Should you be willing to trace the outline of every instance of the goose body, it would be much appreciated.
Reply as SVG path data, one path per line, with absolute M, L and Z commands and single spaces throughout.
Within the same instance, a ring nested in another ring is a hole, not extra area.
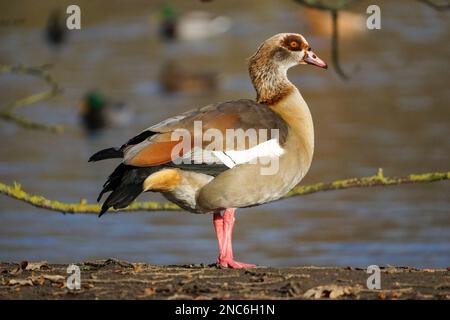
M 236 100 L 209 105 L 168 119 L 148 128 L 118 148 L 111 148 L 100 151 L 91 157 L 90 162 L 111 158 L 123 158 L 122 162 L 109 177 L 99 197 L 107 192 L 111 192 L 103 204 L 100 216 L 112 206 L 116 209 L 128 206 L 140 193 L 148 191 L 160 192 L 168 199 L 187 211 L 195 213 L 213 213 L 213 221 L 219 244 L 219 256 L 216 262 L 225 267 L 240 268 L 254 266 L 234 261 L 231 242 L 235 208 L 255 206 L 279 199 L 301 181 L 311 165 L 314 148 L 314 134 L 312 118 L 308 106 L 299 91 L 287 78 L 287 69 L 298 64 L 312 64 L 326 69 L 326 64 L 312 52 L 306 40 L 300 34 L 278 34 L 265 41 L 250 59 L 249 73 L 257 94 L 257 100 Z

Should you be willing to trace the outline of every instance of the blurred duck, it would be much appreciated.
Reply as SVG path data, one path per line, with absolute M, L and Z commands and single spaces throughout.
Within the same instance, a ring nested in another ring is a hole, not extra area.
M 363 34 L 367 30 L 366 25 L 366 15 L 340 10 L 339 13 L 338 25 L 339 37 L 342 39 L 350 39 Z M 330 13 L 315 9 L 307 8 L 302 8 L 301 17 L 306 20 L 310 30 L 318 35 L 327 36 L 332 36 L 332 19 Z
M 207 12 L 199 11 L 194 11 L 178 17 L 177 16 L 173 7 L 167 4 L 161 10 L 161 20 L 159 29 L 161 38 L 168 40 L 184 40 L 188 41 L 195 40 L 200 40 L 214 37 L 227 32 L 230 28 L 232 23 L 230 18 L 223 16 L 215 16 Z
M 172 60 L 165 62 L 159 74 L 159 82 L 163 91 L 168 92 L 199 93 L 207 91 L 213 91 L 217 89 L 219 83 L 218 74 L 212 71 L 189 71 L 181 67 L 179 64 Z
M 94 90 L 86 94 L 83 100 L 80 114 L 81 122 L 85 129 L 90 132 L 94 132 L 107 127 L 122 127 L 131 123 L 132 119 L 132 114 L 126 107 L 125 103 L 119 102 L 109 103 L 103 94 L 100 91 Z
M 100 209 L 100 216 L 111 208 L 125 208 L 144 192 L 160 192 L 168 199 L 191 213 L 202 214 L 211 214 L 218 242 L 219 253 L 216 261 L 220 266 L 228 268 L 247 268 L 256 266 L 234 260 L 232 237 L 236 209 L 264 204 L 281 198 L 301 181 L 310 168 L 314 149 L 314 134 L 312 117 L 307 104 L 297 88 L 287 77 L 287 69 L 300 64 L 308 64 L 323 68 L 328 66 L 312 50 L 305 38 L 301 34 L 282 33 L 265 40 L 249 61 L 249 74 L 256 92 L 256 100 L 243 99 L 211 104 L 167 119 L 149 127 L 120 146 L 104 149 L 91 156 L 90 161 L 118 158 L 122 161 L 108 178 L 98 198 L 99 202 L 105 193 L 110 193 Z M 253 130 L 255 134 L 255 144 L 237 145 L 233 142 L 236 136 L 227 134 L 228 130 Z M 195 127 L 200 123 L 201 130 L 214 129 L 219 138 L 227 139 L 210 149 L 211 138 L 191 139 L 199 133 Z M 174 138 L 173 133 L 181 131 L 190 133 L 186 139 Z M 269 159 L 276 165 L 267 173 Z M 271 136 L 268 140 L 267 131 Z
M 57 47 L 63 44 L 67 39 L 67 30 L 64 18 L 60 10 L 56 9 L 50 12 L 50 14 L 48 19 L 46 28 L 45 33 L 46 39 L 49 44 Z

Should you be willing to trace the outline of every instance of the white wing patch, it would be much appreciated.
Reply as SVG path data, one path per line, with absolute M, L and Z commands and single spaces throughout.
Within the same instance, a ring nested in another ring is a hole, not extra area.
M 275 159 L 284 154 L 284 149 L 279 144 L 278 139 L 271 139 L 246 150 L 238 150 L 240 151 L 233 150 L 223 151 L 205 150 L 199 147 L 195 147 L 181 157 L 171 160 L 176 164 L 200 164 L 204 163 L 209 164 L 223 164 L 229 168 L 232 168 L 238 164 L 263 162 L 267 162 L 267 160 Z
M 193 149 L 186 153 L 181 157 L 175 160 L 174 163 L 198 164 L 207 163 L 207 164 L 218 163 L 218 158 L 213 154 L 215 153 L 211 151 L 203 150 L 204 149 L 198 147 L 194 147 Z
M 278 139 L 272 139 L 261 143 L 256 146 L 246 150 L 241 150 L 237 151 L 233 150 L 225 151 L 213 151 L 213 154 L 224 164 L 228 167 L 231 168 L 239 164 L 247 163 L 256 161 L 260 158 L 278 158 L 284 153 L 284 149 L 279 145 Z

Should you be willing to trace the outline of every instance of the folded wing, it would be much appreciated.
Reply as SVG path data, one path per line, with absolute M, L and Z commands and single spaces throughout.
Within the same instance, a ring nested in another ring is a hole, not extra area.
M 187 170 L 199 170 L 214 165 L 215 171 L 221 172 L 238 164 L 249 162 L 256 157 L 272 157 L 279 156 L 283 153 L 282 146 L 286 139 L 287 133 L 287 125 L 279 116 L 266 106 L 250 100 L 237 100 L 211 105 L 170 118 L 146 129 L 139 135 L 133 138 L 119 149 L 123 152 L 124 164 L 139 167 L 146 167 L 166 164 L 170 166 L 177 166 Z

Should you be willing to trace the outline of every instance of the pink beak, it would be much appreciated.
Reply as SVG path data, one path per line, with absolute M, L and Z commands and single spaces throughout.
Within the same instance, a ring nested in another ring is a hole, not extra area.
M 307 51 L 303 59 L 303 60 L 305 63 L 313 65 L 326 69 L 328 68 L 327 64 L 321 59 L 312 51 Z

